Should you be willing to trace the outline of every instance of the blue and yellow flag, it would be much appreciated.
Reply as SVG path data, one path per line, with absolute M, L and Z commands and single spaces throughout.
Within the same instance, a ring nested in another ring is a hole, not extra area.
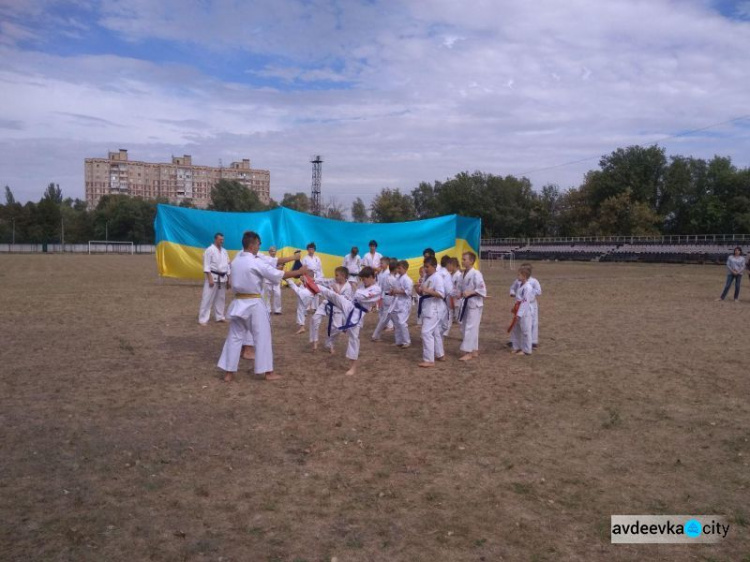
M 460 258 L 463 251 L 472 251 L 479 255 L 481 220 L 453 215 L 423 220 L 398 223 L 356 223 L 332 220 L 280 207 L 264 212 L 233 213 L 199 210 L 159 204 L 155 221 L 156 253 L 159 274 L 166 277 L 199 279 L 203 277 L 202 254 L 212 242 L 216 233 L 221 232 L 225 238 L 224 246 L 232 257 L 242 249 L 241 242 L 243 233 L 248 230 L 256 231 L 261 237 L 261 251 L 266 252 L 270 246 L 276 246 L 279 257 L 289 256 L 298 248 L 304 252 L 308 243 L 315 242 L 325 277 L 333 277 L 334 268 L 342 264 L 343 257 L 350 252 L 352 246 L 357 246 L 362 257 L 369 251 L 368 242 L 376 239 L 381 255 L 410 261 L 409 275 L 415 280 L 422 262 L 422 251 L 428 247 L 434 248 L 439 261 L 444 254 Z

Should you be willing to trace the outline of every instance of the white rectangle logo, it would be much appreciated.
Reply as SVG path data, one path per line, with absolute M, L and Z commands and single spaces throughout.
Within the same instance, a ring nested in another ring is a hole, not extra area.
M 687 544 L 698 544 L 717 543 L 726 539 L 730 531 L 731 526 L 725 517 L 716 515 L 611 515 L 611 543 L 616 544 L 658 543 Z

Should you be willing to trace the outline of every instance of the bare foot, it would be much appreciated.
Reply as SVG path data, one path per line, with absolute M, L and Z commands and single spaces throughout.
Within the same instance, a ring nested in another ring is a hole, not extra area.
M 458 359 L 461 361 L 470 361 L 474 357 L 471 353 L 467 353 Z
M 329 352 L 332 356 L 334 353 L 334 347 L 332 346 L 328 348 L 329 350 Z
M 380 342 L 383 340 L 379 338 L 371 338 L 371 341 L 376 342 Z
M 479 357 L 479 351 L 478 350 L 470 353 L 473 355 L 471 356 L 475 357 Z
M 436 361 L 445 361 L 446 359 L 444 355 L 443 356 L 437 357 L 436 356 Z
M 423 368 L 431 368 L 435 366 L 434 362 L 423 362 L 418 364 L 418 367 Z
M 226 372 L 224 379 L 223 378 L 224 382 L 232 382 L 233 380 L 233 372 Z
M 254 360 L 255 356 L 255 352 L 254 347 L 250 346 L 243 346 L 242 354 L 242 358 L 248 360 Z
M 269 372 L 265 374 L 264 380 L 268 381 L 272 381 L 282 379 L 282 375 L 274 373 L 275 372 Z
M 305 328 L 306 327 L 302 326 L 297 330 L 296 334 L 301 334 L 305 332 Z
M 356 369 L 355 367 L 351 367 L 345 374 L 345 375 L 350 376 L 352 376 L 356 374 Z

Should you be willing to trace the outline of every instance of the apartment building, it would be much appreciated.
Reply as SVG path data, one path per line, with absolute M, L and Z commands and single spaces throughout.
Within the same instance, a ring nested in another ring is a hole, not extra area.
M 206 208 L 210 201 L 211 189 L 220 179 L 235 180 L 257 194 L 262 203 L 268 204 L 270 200 L 270 171 L 251 168 L 250 159 L 244 159 L 240 162 L 233 162 L 227 167 L 193 166 L 191 156 L 172 157 L 171 163 L 152 163 L 129 160 L 127 150 L 119 149 L 108 154 L 108 158 L 86 158 L 84 163 L 85 171 L 85 190 L 87 203 L 91 209 L 97 205 L 102 196 L 110 194 L 122 194 L 146 199 L 167 198 L 170 203 L 177 204 L 187 200 L 197 207 Z

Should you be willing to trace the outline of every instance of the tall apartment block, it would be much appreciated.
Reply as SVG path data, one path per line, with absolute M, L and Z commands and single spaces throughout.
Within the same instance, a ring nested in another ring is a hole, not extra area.
M 146 199 L 165 198 L 175 205 L 188 199 L 197 207 L 206 208 L 210 201 L 211 189 L 220 179 L 235 180 L 258 194 L 259 200 L 267 205 L 270 201 L 270 171 L 251 168 L 250 159 L 244 159 L 240 162 L 232 162 L 229 167 L 196 166 L 192 164 L 191 156 L 172 157 L 172 163 L 152 163 L 129 160 L 127 150 L 121 149 L 116 152 L 109 152 L 108 158 L 85 158 L 85 186 L 86 200 L 89 207 L 95 207 L 103 195 L 122 194 Z

